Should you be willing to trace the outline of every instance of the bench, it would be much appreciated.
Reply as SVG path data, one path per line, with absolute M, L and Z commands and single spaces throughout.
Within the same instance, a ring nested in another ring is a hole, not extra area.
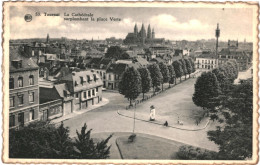
M 128 141 L 129 142 L 133 142 L 135 140 L 136 136 L 136 134 L 133 134 L 129 136 Z

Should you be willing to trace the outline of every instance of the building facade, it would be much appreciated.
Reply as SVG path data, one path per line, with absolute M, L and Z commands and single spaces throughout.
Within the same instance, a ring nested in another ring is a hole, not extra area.
M 228 48 L 225 48 L 220 51 L 218 55 L 219 59 L 219 63 L 220 65 L 225 63 L 229 60 L 232 59 L 236 60 L 236 61 L 238 64 L 239 71 L 244 71 L 248 69 L 252 64 L 251 63 L 252 57 L 250 53 L 250 52 L 245 51 L 238 48 L 238 41 L 230 41 L 229 39 L 228 44 Z
M 196 69 L 203 70 L 210 70 L 214 69 L 218 67 L 218 57 L 217 59 L 216 55 L 212 54 L 201 54 L 200 56 L 196 57 L 195 65 Z
M 10 65 L 9 76 L 9 128 L 18 128 L 29 123 L 33 121 L 38 120 L 39 106 L 39 88 L 38 84 L 39 70 L 37 65 L 31 58 L 27 58 L 19 55 L 17 51 L 10 51 L 10 62 L 9 67 Z

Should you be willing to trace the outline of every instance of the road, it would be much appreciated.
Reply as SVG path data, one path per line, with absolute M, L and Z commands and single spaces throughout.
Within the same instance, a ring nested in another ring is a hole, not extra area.
M 121 95 L 117 93 L 104 92 L 103 97 L 109 99 L 109 103 L 103 107 L 100 107 L 96 109 L 77 116 L 68 120 L 64 121 L 64 125 L 69 127 L 70 131 L 70 136 L 75 138 L 76 134 L 76 129 L 80 130 L 82 126 L 86 123 L 89 129 L 93 129 L 92 134 L 102 133 L 125 132 L 133 132 L 133 119 L 124 117 L 117 114 L 117 110 L 123 110 L 129 103 L 126 98 Z M 195 146 L 201 147 L 207 149 L 216 151 L 218 150 L 217 145 L 207 139 L 207 131 L 215 128 L 215 123 L 210 123 L 208 127 L 203 130 L 197 131 L 188 131 L 165 127 L 141 121 L 135 121 L 135 132 L 140 133 L 162 137 L 168 139 L 174 140 Z M 145 108 L 146 104 L 150 104 L 151 102 L 164 104 L 162 98 L 170 94 L 171 98 L 175 94 L 174 102 L 187 104 L 187 99 L 183 99 L 184 95 L 188 95 L 191 97 L 194 90 L 195 79 L 190 79 L 165 92 L 160 94 L 153 98 L 147 103 L 143 103 Z

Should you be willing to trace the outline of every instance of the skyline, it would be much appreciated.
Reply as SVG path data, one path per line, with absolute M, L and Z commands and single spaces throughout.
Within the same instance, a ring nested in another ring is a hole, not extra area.
M 147 30 L 148 24 L 155 29 L 155 38 L 164 38 L 167 40 L 187 40 L 194 41 L 202 39 L 210 39 L 215 38 L 215 31 L 218 22 L 220 27 L 220 41 L 235 40 L 244 41 L 245 38 L 248 42 L 253 42 L 253 22 L 252 20 L 253 10 L 248 8 L 214 8 L 212 9 L 200 8 L 130 8 L 88 7 L 11 7 L 10 10 L 16 12 L 10 12 L 10 38 L 13 39 L 40 38 L 45 38 L 47 33 L 53 38 L 67 37 L 73 39 L 103 39 L 112 37 L 124 39 L 128 33 L 133 31 L 136 22 L 139 31 L 143 22 Z M 92 13 L 94 18 L 103 17 L 110 17 L 121 18 L 122 21 L 93 22 L 75 21 L 64 21 L 64 12 L 69 13 Z M 58 17 L 45 16 L 35 17 L 34 12 L 61 13 Z M 24 14 L 32 14 L 33 18 L 31 22 L 24 22 Z M 210 13 L 210 19 L 207 17 Z

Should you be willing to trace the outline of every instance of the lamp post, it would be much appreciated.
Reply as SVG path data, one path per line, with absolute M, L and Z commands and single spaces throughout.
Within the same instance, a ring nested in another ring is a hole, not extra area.
M 133 134 L 135 130 L 135 118 L 136 106 L 136 101 L 135 103 L 134 113 L 134 117 L 133 130 Z

